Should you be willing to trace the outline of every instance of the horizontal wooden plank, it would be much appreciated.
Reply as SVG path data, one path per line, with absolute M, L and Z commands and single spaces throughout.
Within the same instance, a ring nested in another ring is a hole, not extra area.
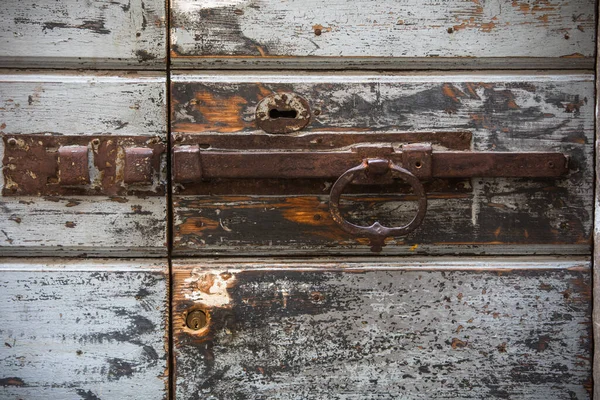
M 540 3 L 495 1 L 469 2 L 455 0 L 440 2 L 377 0 L 360 1 L 330 0 L 325 8 L 322 2 L 311 0 L 208 1 L 174 0 L 172 4 L 171 27 L 171 60 L 176 67 L 193 68 L 267 68 L 332 69 L 397 68 L 402 69 L 429 68 L 510 68 L 514 62 L 521 68 L 592 68 L 594 60 L 596 15 L 596 0 L 588 0 L 545 2 Z
M 22 1 L 6 1 L 0 12 L 0 67 L 70 68 L 105 68 L 166 69 L 166 3 L 162 0 L 106 0 L 82 2 L 74 0 L 56 2 L 52 0 L 24 0 Z
M 166 143 L 166 76 L 162 73 L 91 72 L 31 71 L 6 71 L 0 77 L 0 132 L 13 135 L 38 134 L 90 136 L 101 135 L 154 137 Z M 117 197 L 95 196 L 33 197 L 0 197 L 3 218 L 0 218 L 0 255 L 74 255 L 153 256 L 166 254 L 166 198 L 129 196 Z M 166 188 L 166 155 L 161 162 L 159 184 Z M 0 159 L 4 158 L 4 145 L 0 140 Z M 4 187 L 4 175 L 0 174 L 0 188 Z
M 173 315 L 176 399 L 189 399 L 200 393 L 217 398 L 316 399 L 321 398 L 374 399 L 382 398 L 441 399 L 521 398 L 534 399 L 565 398 L 589 399 L 591 388 L 591 281 L 589 259 L 519 258 L 505 259 L 452 259 L 332 260 L 178 260 L 174 262 Z M 207 326 L 193 331 L 186 324 L 187 314 L 194 310 L 203 311 L 208 318 Z
M 28 133 L 52 133 L 70 135 L 77 134 L 81 135 L 108 134 L 118 135 L 165 136 L 166 128 L 166 73 L 152 72 L 127 72 L 123 71 L 105 72 L 74 72 L 33 70 L 25 71 L 17 71 L 5 70 L 0 76 L 0 95 L 3 103 L 0 109 L 0 131 L 11 134 Z
M 166 260 L 114 260 L 0 259 L 0 315 L 3 322 L 0 331 L 2 342 L 0 353 L 0 397 L 4 399 L 83 399 L 126 398 L 167 399 L 167 357 L 168 275 Z
M 292 92 L 303 96 L 310 105 L 312 116 L 307 126 L 293 135 L 398 132 L 465 130 L 472 132 L 472 151 L 544 151 L 565 153 L 570 159 L 570 173 L 561 179 L 529 179 L 477 178 L 457 180 L 437 179 L 426 183 L 429 201 L 424 224 L 406 237 L 389 239 L 383 254 L 469 254 L 589 254 L 592 235 L 594 119 L 594 77 L 588 74 L 500 73 L 340 74 L 299 73 L 295 74 L 183 73 L 173 76 L 172 129 L 176 139 L 178 132 L 197 136 L 199 144 L 209 135 L 217 133 L 234 146 L 236 137 L 269 136 L 257 128 L 254 114 L 257 103 L 271 93 Z M 371 252 L 366 240 L 349 236 L 335 224 L 328 211 L 328 192 L 334 180 L 222 180 L 204 181 L 180 195 L 176 184 L 174 198 L 174 253 L 181 255 L 214 254 L 363 254 Z M 414 200 L 407 188 L 398 186 L 367 188 L 363 186 L 345 197 L 343 212 L 354 223 L 369 225 L 378 220 L 390 226 L 405 225 L 415 214 Z

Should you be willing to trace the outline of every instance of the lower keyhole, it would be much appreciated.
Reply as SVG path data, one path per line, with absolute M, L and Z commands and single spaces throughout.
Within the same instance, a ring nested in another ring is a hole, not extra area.
M 186 320 L 186 324 L 189 329 L 194 330 L 199 330 L 203 328 L 207 325 L 207 316 L 205 312 L 201 310 L 195 310 L 188 313 Z
M 271 109 L 269 112 L 269 117 L 272 119 L 286 118 L 295 119 L 297 116 L 297 111 L 293 109 L 291 110 L 285 110 Z

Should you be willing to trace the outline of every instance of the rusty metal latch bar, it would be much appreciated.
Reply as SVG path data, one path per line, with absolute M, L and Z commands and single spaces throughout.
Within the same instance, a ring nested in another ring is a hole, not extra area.
M 248 143 L 246 150 L 228 149 L 229 142 L 219 138 L 214 140 L 228 147 L 215 149 L 209 144 L 195 144 L 189 137 L 173 147 L 173 182 L 181 187 L 197 184 L 214 179 L 315 179 L 338 178 L 331 188 L 329 206 L 333 220 L 345 231 L 356 236 L 369 238 L 373 251 L 381 251 L 386 237 L 405 235 L 413 231 L 423 222 L 427 208 L 427 196 L 420 181 L 435 178 L 503 177 L 512 178 L 557 178 L 568 173 L 568 158 L 565 154 L 556 152 L 481 152 L 465 150 L 465 139 L 470 140 L 470 134 L 449 132 L 444 137 L 446 142 L 460 149 L 456 150 L 421 142 L 396 145 L 392 143 L 359 143 L 339 149 L 326 149 L 320 148 L 309 150 L 302 146 L 294 148 L 292 138 L 286 140 L 274 139 L 287 145 L 285 149 L 271 150 L 256 148 L 256 142 Z M 351 223 L 342 217 L 339 207 L 340 197 L 348 184 L 374 182 L 380 183 L 392 182 L 381 178 L 390 174 L 408 183 L 417 197 L 418 209 L 412 221 L 402 227 L 385 227 L 377 222 L 370 226 L 359 226 Z M 360 139 L 368 140 L 366 136 Z
M 391 146 L 357 146 L 349 150 L 308 152 L 292 151 L 227 151 L 201 149 L 198 145 L 185 145 L 175 146 L 173 152 L 173 178 L 175 183 L 187 183 L 213 179 L 286 179 L 309 178 L 337 178 L 346 171 L 367 159 L 385 158 L 407 170 L 419 178 L 520 177 L 559 177 L 568 171 L 568 159 L 564 154 L 553 152 L 484 152 L 462 151 L 434 151 L 429 144 L 410 144 L 394 150 Z

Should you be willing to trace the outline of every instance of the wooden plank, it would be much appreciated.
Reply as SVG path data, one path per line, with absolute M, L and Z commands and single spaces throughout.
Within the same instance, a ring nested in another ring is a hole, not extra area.
M 468 2 L 455 0 L 440 2 L 377 0 L 357 1 L 335 0 L 324 3 L 316 0 L 299 0 L 217 1 L 173 0 L 172 5 L 171 28 L 171 55 L 174 66 L 188 68 L 255 68 L 342 69 L 389 68 L 410 69 L 455 68 L 459 69 L 500 68 L 592 68 L 594 61 L 596 10 L 596 0 L 541 2 L 476 1 Z
M 525 398 L 530 399 L 589 398 L 591 390 L 591 282 L 589 258 L 505 258 L 471 259 L 420 258 L 375 260 L 220 260 L 216 261 L 180 260 L 174 262 L 173 315 L 176 399 L 191 399 L 199 393 L 216 398 L 313 399 L 323 398 L 376 399 L 384 398 L 439 399 Z M 208 313 L 208 326 L 196 331 L 185 326 L 186 312 L 195 309 Z
M 156 137 L 166 143 L 166 76 L 160 73 L 128 73 L 118 72 L 106 73 L 74 72 L 6 71 L 0 78 L 0 132 L 8 134 L 41 134 L 90 136 L 95 135 L 114 135 Z M 0 205 L 4 218 L 0 218 L 0 255 L 76 255 L 149 256 L 166 254 L 166 197 L 49 196 L 45 197 L 0 197 Z M 166 157 L 162 162 L 161 182 L 166 187 Z M 3 143 L 0 143 L 0 160 L 4 157 Z M 0 173 L 0 188 L 5 184 Z
M 426 183 L 429 200 L 428 211 L 422 226 L 407 236 L 388 240 L 383 254 L 589 254 L 593 223 L 594 77 L 589 74 L 507 73 L 500 74 L 482 73 L 379 74 L 255 73 L 176 74 L 173 78 L 172 129 L 176 139 L 178 133 L 198 135 L 218 133 L 234 144 L 236 137 L 265 135 L 256 125 L 254 114 L 257 102 L 273 92 L 295 92 L 307 100 L 313 113 L 310 123 L 299 134 L 327 133 L 331 134 L 465 130 L 472 132 L 472 151 L 540 151 L 563 152 L 570 157 L 571 172 L 563 179 L 520 179 L 478 178 L 459 180 L 436 180 Z M 328 192 L 334 180 L 297 181 L 256 180 L 236 181 L 203 181 L 192 195 L 174 194 L 174 253 L 179 255 L 218 254 L 363 254 L 371 252 L 367 240 L 350 237 L 335 224 L 328 211 Z M 369 194 L 363 186 L 347 196 L 343 208 L 344 216 L 361 225 L 370 225 L 378 219 L 389 226 L 403 225 L 412 219 L 416 208 L 406 187 L 393 186 L 373 189 Z
M 74 68 L 105 68 L 166 69 L 166 4 L 164 0 L 106 0 L 82 2 L 74 0 L 56 2 L 52 0 L 29 0 L 17 1 L 9 0 L 4 3 L 0 13 L 0 67 Z
M 167 399 L 167 363 L 168 274 L 166 260 L 110 260 L 2 259 L 0 263 L 0 316 L 3 322 L 0 331 L 2 342 L 0 349 L 0 397 L 4 399 L 84 399 L 125 398 Z
M 596 186 L 595 199 L 594 248 L 594 271 L 593 276 L 594 298 L 593 314 L 594 328 L 594 382 L 595 380 L 593 399 L 600 400 L 600 369 L 600 272 L 599 268 L 600 260 L 600 167 L 600 122 L 600 85 L 600 40 L 597 40 L 596 87 L 595 109 L 596 113 L 596 140 L 595 144 L 596 148 L 595 159 L 596 172 L 595 179 Z

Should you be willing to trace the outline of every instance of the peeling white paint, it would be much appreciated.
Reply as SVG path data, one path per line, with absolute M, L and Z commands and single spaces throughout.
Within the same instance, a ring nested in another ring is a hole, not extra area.
M 194 269 L 191 273 L 190 277 L 185 279 L 186 287 L 183 293 L 184 297 L 187 299 L 203 305 L 205 307 L 225 307 L 230 305 L 231 299 L 227 289 L 236 283 L 235 272 L 230 271 L 226 274 L 223 274 L 222 271 L 214 272 L 209 272 L 198 269 Z

